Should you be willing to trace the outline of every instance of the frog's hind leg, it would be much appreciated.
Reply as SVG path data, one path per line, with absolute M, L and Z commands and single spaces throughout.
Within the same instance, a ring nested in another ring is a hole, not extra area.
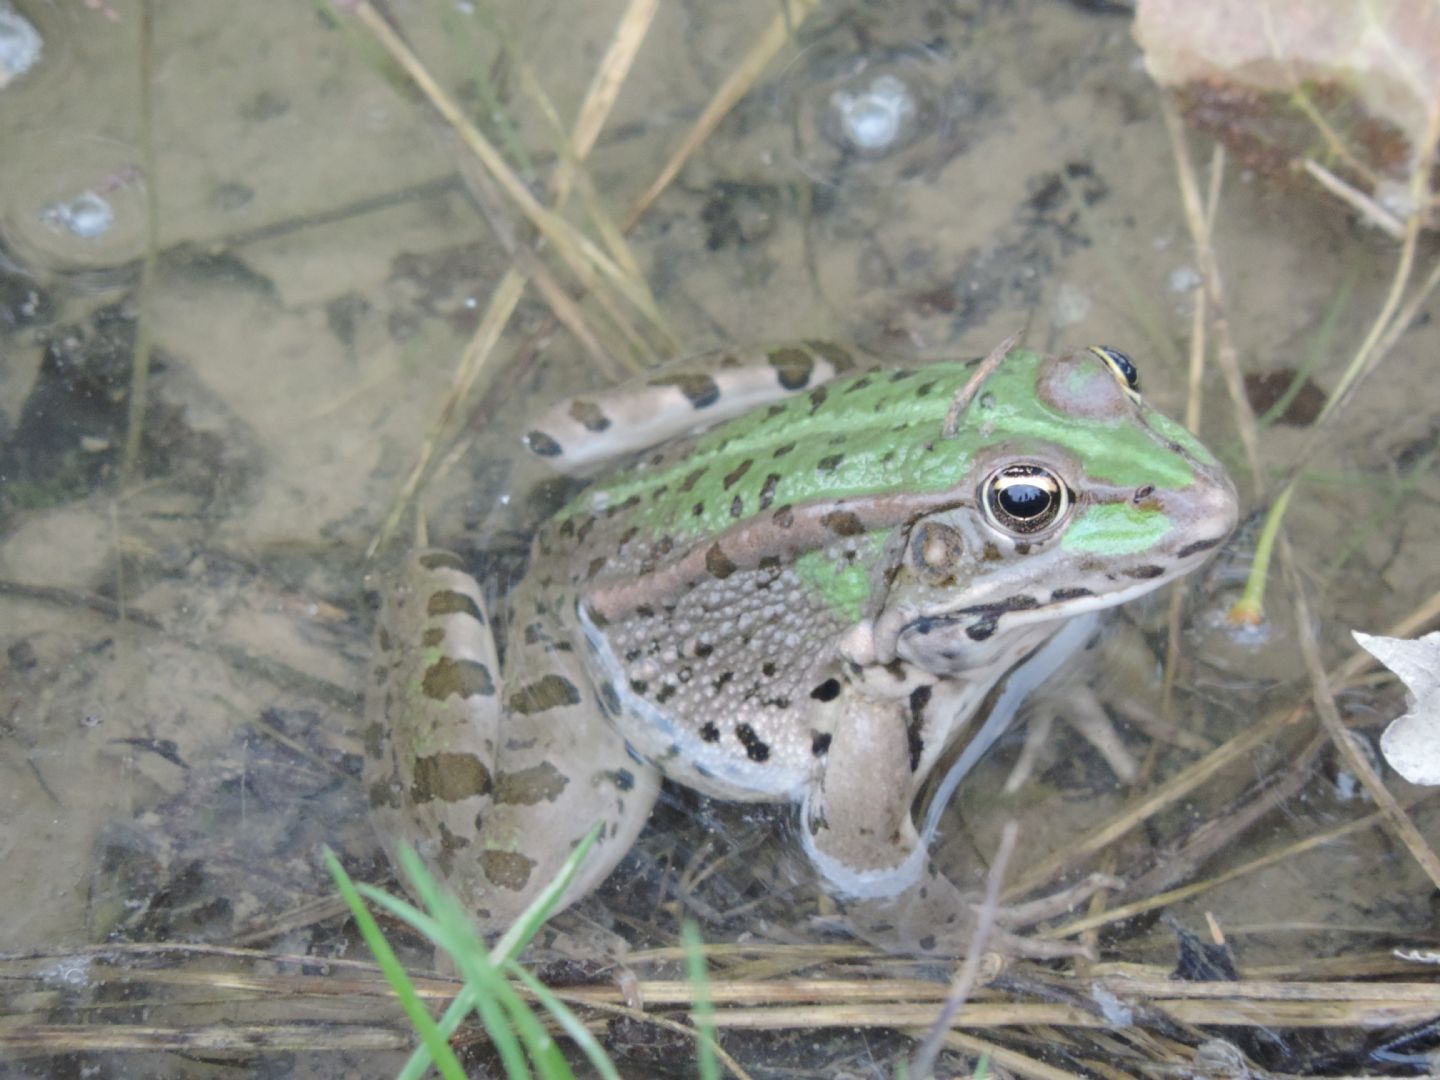
M 523 438 L 526 446 L 561 472 L 579 472 L 618 457 L 740 415 L 756 407 L 812 389 L 856 367 L 848 351 L 828 342 L 806 341 L 749 352 L 714 352 L 676 361 L 620 386 L 563 400 L 541 415 Z
M 544 665 L 545 673 L 516 685 L 501 684 L 489 613 L 479 586 L 453 553 L 431 550 L 418 553 L 382 605 L 377 628 L 377 664 L 367 706 L 366 771 L 372 814 L 387 846 L 408 839 L 437 877 L 450 886 L 487 931 L 504 930 L 557 874 L 567 856 L 597 822 L 604 826 L 601 836 L 560 902 L 561 909 L 597 885 L 623 856 L 647 819 L 659 783 L 654 771 L 631 760 L 622 741 L 603 721 L 593 692 L 567 647 L 530 628 L 517 628 L 506 670 Z

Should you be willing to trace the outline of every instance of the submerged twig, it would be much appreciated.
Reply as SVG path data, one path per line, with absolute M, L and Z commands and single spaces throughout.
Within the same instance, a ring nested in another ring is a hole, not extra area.
M 142 187 L 145 194 L 145 246 L 138 292 L 136 329 L 127 413 L 126 435 L 121 455 L 119 473 L 122 491 L 134 479 L 143 438 L 144 418 L 153 341 L 153 328 L 149 310 L 159 251 L 159 202 L 155 147 L 153 78 L 154 70 L 154 9 L 151 0 L 144 0 L 140 6 L 138 62 L 140 140 L 143 165 Z
M 674 179 L 694 152 L 699 148 L 733 107 L 748 91 L 783 45 L 789 41 L 794 31 L 819 4 L 821 0 L 784 0 L 782 9 L 719 89 L 654 180 L 632 204 L 624 219 L 623 228 L 628 232 Z
M 994 859 L 987 875 L 984 897 L 978 908 L 975 926 L 968 945 L 964 961 L 951 982 L 943 1006 L 930 1028 L 929 1034 L 911 1059 L 910 1074 L 916 1080 L 923 1080 L 931 1075 L 946 1033 L 968 999 L 979 977 L 984 959 L 984 950 L 993 929 L 998 912 L 1000 887 L 1018 838 L 1018 825 L 1012 820 L 1005 823 Z

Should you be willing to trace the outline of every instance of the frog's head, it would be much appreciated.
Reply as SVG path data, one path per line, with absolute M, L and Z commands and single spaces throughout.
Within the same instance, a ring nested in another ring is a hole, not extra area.
M 1237 493 L 1221 465 L 1187 430 L 1151 408 L 1139 397 L 1135 367 L 1122 353 L 1098 347 L 1046 358 L 1025 350 L 1013 350 L 975 392 L 953 437 L 953 452 L 969 458 L 965 481 L 950 504 L 916 519 L 897 535 L 891 582 L 874 624 L 880 648 L 937 672 L 955 673 L 1010 656 L 1047 635 L 1061 619 L 1128 601 L 1195 569 L 1225 540 L 1237 521 Z

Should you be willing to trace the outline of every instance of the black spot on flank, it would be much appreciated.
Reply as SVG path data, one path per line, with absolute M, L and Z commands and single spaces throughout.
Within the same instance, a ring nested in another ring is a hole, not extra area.
M 911 377 L 916 373 L 912 370 L 908 369 L 896 369 L 890 373 L 889 378 L 892 383 L 902 381 Z
M 1154 493 L 1155 489 L 1153 485 L 1144 485 L 1136 490 L 1133 496 L 1132 501 L 1138 504 L 1150 498 Z
M 593 579 L 605 565 L 605 558 L 601 556 L 592 560 L 587 569 L 586 575 L 587 579 Z
M 720 737 L 720 732 L 717 726 L 711 721 L 707 721 L 701 728 L 699 733 L 703 740 L 710 743 L 718 741 Z
M 822 757 L 827 753 L 832 741 L 832 733 L 816 733 L 812 739 L 812 754 L 816 757 Z
M 813 374 L 814 363 L 812 357 L 804 350 L 792 347 L 783 347 L 769 351 L 768 361 L 776 373 L 777 379 L 782 388 L 793 391 L 801 389 L 808 385 Z
M 974 641 L 983 641 L 992 636 L 997 628 L 998 620 L 998 615 L 990 614 L 985 616 L 966 629 L 967 636 Z
M 524 438 L 524 443 L 534 454 L 544 457 L 555 457 L 562 454 L 563 450 L 559 443 L 550 436 L 537 430 L 528 433 Z
M 753 464 L 753 459 L 746 459 L 739 464 L 735 469 L 723 478 L 723 488 L 727 491 L 746 474 Z
M 933 693 L 931 685 L 923 685 L 915 688 L 911 693 L 909 699 L 909 705 L 912 719 L 917 720 L 922 718 L 924 710 L 930 701 Z
M 697 658 L 704 659 L 711 655 L 714 651 L 714 645 L 707 642 L 697 642 L 693 650 L 693 655 Z
M 922 384 L 915 388 L 915 394 L 916 398 L 928 396 L 934 389 L 937 384 L 933 380 Z
M 772 453 L 772 457 L 777 458 L 782 457 L 794 450 L 797 444 L 794 442 L 789 442 L 777 447 Z
M 1050 596 L 1051 602 L 1062 602 L 1091 596 L 1095 595 L 1091 590 L 1082 587 L 1073 587 L 1053 591 Z
M 759 495 L 758 509 L 763 511 L 769 508 L 773 501 L 775 491 L 781 478 L 779 474 L 772 473 L 767 475 Z
M 934 935 L 924 935 L 918 939 L 918 943 L 921 949 L 926 952 L 932 951 L 936 948 L 937 940 Z
M 1125 576 L 1132 578 L 1144 580 L 1157 578 L 1164 575 L 1165 571 L 1163 567 L 1154 565 L 1144 565 L 1124 571 Z
M 713 404 L 719 399 L 720 393 L 719 388 L 714 379 L 707 375 L 690 373 L 662 376 L 650 380 L 651 386 L 673 386 L 681 392 L 695 409 L 703 409 Z
M 635 610 L 636 614 L 643 618 L 653 618 L 656 613 L 653 606 L 646 604 L 639 604 Z
M 464 573 L 467 569 L 463 561 L 453 553 L 445 551 L 429 551 L 418 557 L 418 563 L 424 570 L 431 570 L 444 568 L 458 570 Z
M 767 677 L 772 677 L 776 674 L 777 668 L 776 664 L 772 661 L 765 661 L 762 665 L 762 674 Z
M 730 512 L 731 518 L 741 518 L 744 514 L 744 502 L 742 496 L 736 495 L 732 501 Z
M 673 684 L 667 683 L 662 685 L 660 689 L 656 694 L 654 699 L 657 704 L 664 704 L 670 700 L 678 692 L 678 688 Z
M 712 688 L 718 692 L 721 689 L 734 678 L 734 671 L 726 671 L 721 673 L 712 682 Z
M 811 404 L 810 412 L 812 416 L 824 403 L 828 397 L 828 390 L 826 386 L 822 385 L 811 392 L 809 396 Z
M 702 466 L 690 472 L 684 479 L 679 486 L 678 490 L 683 493 L 689 493 L 706 471 L 706 467 Z
M 611 426 L 611 422 L 600 407 L 593 402 L 575 398 L 568 409 L 570 417 L 578 422 L 590 432 L 603 432 Z
M 773 419 L 784 414 L 787 410 L 786 405 L 779 403 L 769 405 L 766 409 L 765 414 L 766 420 Z M 726 444 L 722 443 L 718 449 L 722 450 Z
M 699 502 L 693 504 L 691 511 L 692 515 L 697 517 L 703 516 L 704 510 L 704 504 Z
M 643 696 L 648 693 L 648 681 L 637 679 L 632 679 L 629 683 L 630 689 L 636 694 Z
M 736 726 L 735 733 L 745 750 L 748 757 L 757 763 L 766 761 L 770 754 L 770 748 L 758 736 L 749 724 L 741 723 Z
M 427 602 L 427 615 L 433 617 L 454 614 L 468 615 L 483 625 L 485 620 L 473 597 L 451 590 L 440 590 L 430 595 Z
M 841 691 L 841 685 L 836 678 L 832 677 L 812 688 L 810 695 L 813 699 L 822 702 L 828 702 L 837 698 Z
M 864 375 L 857 378 L 845 388 L 843 392 L 847 394 L 862 390 L 872 384 L 872 379 L 870 375 Z
M 772 516 L 772 520 L 779 528 L 788 528 L 793 524 L 794 516 L 793 508 L 787 504 L 777 509 Z
M 1194 542 L 1179 549 L 1176 553 L 1176 557 L 1182 559 L 1217 546 L 1224 541 L 1224 537 L 1217 537 L 1213 539 Z
M 817 463 L 816 468 L 818 472 L 825 473 L 832 473 L 841 465 L 844 459 L 845 454 L 833 454 L 820 459 Z

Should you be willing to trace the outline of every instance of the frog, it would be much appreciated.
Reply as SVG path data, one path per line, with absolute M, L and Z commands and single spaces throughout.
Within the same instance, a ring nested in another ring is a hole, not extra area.
M 711 355 L 624 386 L 561 401 L 527 429 L 528 452 L 591 482 L 535 530 L 528 566 L 500 605 L 491 605 L 467 564 L 446 548 L 419 547 L 382 591 L 364 725 L 370 814 L 388 851 L 408 843 L 488 933 L 502 931 L 537 897 L 597 823 L 597 838 L 558 902 L 561 910 L 598 887 L 637 840 L 664 779 L 715 799 L 792 805 L 805 857 L 861 934 L 900 948 L 950 955 L 965 951 L 975 924 L 972 896 L 928 859 L 942 804 L 964 771 L 951 766 L 944 794 L 917 825 L 922 790 L 962 742 L 971 762 L 1008 722 L 1007 711 L 1088 637 L 1099 612 L 1157 589 L 1200 566 L 1226 540 L 1238 518 L 1236 491 L 1220 461 L 1193 435 L 1142 398 L 1135 361 L 1109 345 L 1040 353 L 1009 338 L 982 358 L 896 366 L 867 362 L 847 347 L 814 341 Z M 1076 946 L 1012 932 L 1100 887 L 1098 879 L 1016 909 L 995 933 L 1021 955 L 1068 955 Z

